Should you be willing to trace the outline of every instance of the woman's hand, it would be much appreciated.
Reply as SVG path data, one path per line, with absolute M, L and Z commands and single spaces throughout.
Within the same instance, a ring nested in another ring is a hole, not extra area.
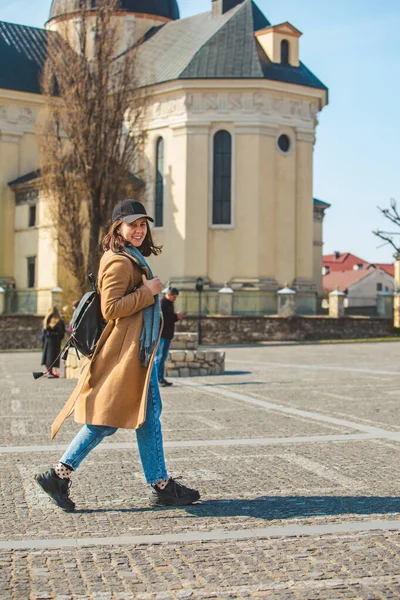
M 152 293 L 154 297 L 155 296 L 160 293 L 162 289 L 162 285 L 160 279 L 157 277 L 152 278 L 154 279 L 148 280 L 145 275 L 142 275 L 142 279 L 143 285 L 149 289 Z

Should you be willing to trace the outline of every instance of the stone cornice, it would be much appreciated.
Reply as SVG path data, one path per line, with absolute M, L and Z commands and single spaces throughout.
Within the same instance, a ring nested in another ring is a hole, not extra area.
M 191 91 L 187 93 L 182 90 L 176 92 L 154 97 L 153 101 L 148 105 L 146 113 L 146 128 L 151 129 L 176 126 L 184 123 L 196 125 L 209 125 L 214 122 L 222 122 L 231 123 L 241 127 L 275 128 L 279 126 L 288 126 L 296 128 L 298 141 L 315 142 L 316 116 L 319 110 L 319 103 L 314 99 L 279 95 L 273 92 L 263 91 L 239 90 Z M 272 132 L 265 132 L 272 135 Z
M 0 102 L 4 101 L 8 103 L 11 101 L 15 102 L 24 103 L 31 103 L 35 104 L 39 106 L 45 104 L 45 98 L 40 94 L 35 94 L 27 92 L 17 91 L 0 88 Z
M 23 132 L 16 132 L 4 130 L 0 128 L 0 141 L 4 142 L 11 143 L 19 144 L 22 137 L 23 136 Z
M 175 92 L 182 92 L 187 93 L 201 91 L 205 93 L 209 92 L 226 90 L 262 92 L 276 92 L 293 97 L 317 101 L 319 105 L 318 112 L 327 104 L 327 91 L 322 89 L 309 87 L 263 79 L 243 79 L 239 80 L 235 79 L 216 79 L 211 81 L 197 80 L 190 80 L 177 80 L 150 86 L 148 90 L 149 94 L 153 97 Z

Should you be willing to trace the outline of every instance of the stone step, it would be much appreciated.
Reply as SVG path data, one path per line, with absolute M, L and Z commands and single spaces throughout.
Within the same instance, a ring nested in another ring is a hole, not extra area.
M 165 366 L 167 377 L 193 377 L 224 374 L 225 370 L 225 352 L 217 351 L 185 350 L 171 350 Z

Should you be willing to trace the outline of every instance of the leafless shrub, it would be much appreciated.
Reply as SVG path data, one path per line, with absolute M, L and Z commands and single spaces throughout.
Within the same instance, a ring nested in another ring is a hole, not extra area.
M 85 0 L 74 16 L 74 26 L 66 21 L 64 33 L 50 33 L 48 43 L 48 57 L 42 76 L 42 91 L 46 100 L 43 123 L 39 136 L 43 190 L 49 201 L 50 210 L 55 227 L 61 265 L 75 282 L 75 291 L 82 293 L 87 287 L 87 273 L 97 271 L 100 255 L 100 241 L 109 225 L 112 209 L 118 201 L 138 191 L 141 180 L 132 176 L 133 170 L 139 177 L 143 143 L 141 122 L 144 115 L 146 100 L 143 91 L 139 90 L 136 75 L 137 53 L 135 49 L 117 56 L 118 34 L 113 16 L 119 5 L 118 0 L 98 0 L 95 13 L 90 11 L 91 0 Z

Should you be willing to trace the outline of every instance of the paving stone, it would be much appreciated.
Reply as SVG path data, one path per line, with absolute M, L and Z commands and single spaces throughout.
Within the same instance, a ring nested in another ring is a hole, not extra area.
M 177 380 L 172 388 L 163 389 L 163 430 L 166 443 L 183 442 L 187 445 L 166 446 L 166 457 L 171 473 L 200 488 L 203 503 L 182 509 L 150 510 L 138 453 L 134 446 L 135 432 L 120 431 L 89 456 L 74 476 L 71 495 L 79 505 L 75 514 L 60 513 L 42 494 L 33 481 L 33 474 L 52 465 L 79 426 L 69 420 L 54 443 L 49 440 L 50 423 L 74 387 L 73 380 L 31 380 L 31 370 L 37 370 L 40 354 L 28 353 L 0 354 L 0 432 L 2 446 L 33 446 L 29 452 L 14 451 L 0 456 L 1 541 L 109 538 L 115 543 L 96 546 L 9 550 L 0 548 L 0 600 L 30 600 L 50 598 L 58 600 L 175 600 L 182 598 L 254 598 L 287 600 L 384 599 L 400 597 L 400 531 L 368 530 L 371 521 L 400 521 L 400 440 L 396 438 L 350 438 L 367 430 L 400 433 L 398 344 L 372 344 L 248 347 L 203 350 L 202 366 L 208 353 L 227 352 L 226 374 L 193 381 L 200 387 L 193 387 Z M 187 534 L 198 533 L 200 540 L 118 546 L 120 536 Z M 302 535 L 290 533 L 290 526 L 332 526 L 350 523 L 365 525 L 366 531 L 323 534 Z M 281 526 L 288 533 L 284 536 L 240 539 L 236 532 Z M 205 535 L 212 530 L 233 534 L 233 539 L 207 540 Z M 273 437 L 276 441 L 265 446 L 250 440 Z M 115 447 L 116 443 L 131 443 L 133 448 Z M 228 390 L 237 396 L 222 395 Z

